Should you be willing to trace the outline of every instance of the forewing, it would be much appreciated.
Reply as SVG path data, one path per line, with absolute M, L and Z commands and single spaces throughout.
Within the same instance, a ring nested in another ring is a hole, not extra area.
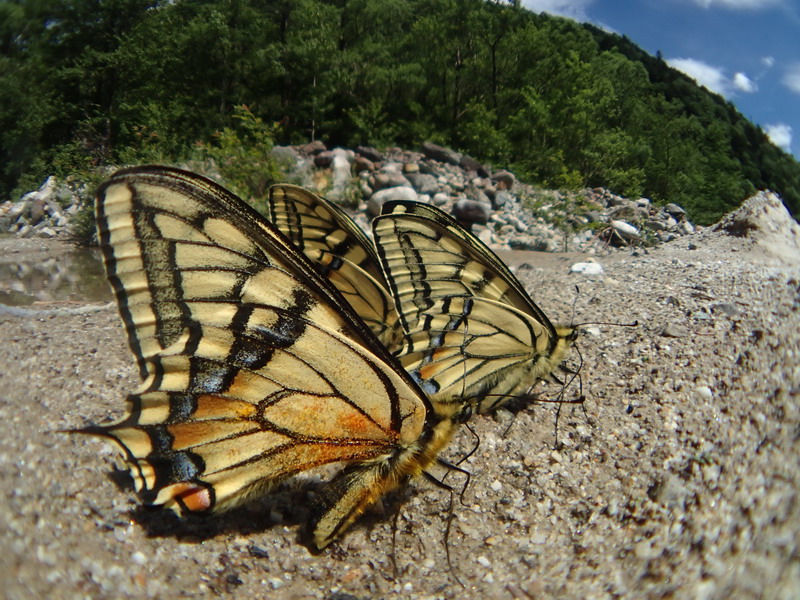
M 143 167 L 119 172 L 98 190 L 97 221 L 106 266 L 144 383 L 129 399 L 128 413 L 116 423 L 86 428 L 85 432 L 108 436 L 122 447 L 139 491 L 146 501 L 180 510 L 202 511 L 233 505 L 287 475 L 330 462 L 383 460 L 415 442 L 424 430 L 429 405 L 415 385 L 336 292 L 273 226 L 240 200 L 212 182 L 191 173 L 160 167 Z
M 446 213 L 432 206 L 422 203 L 392 200 L 383 206 L 382 215 L 373 222 L 373 235 L 385 276 L 391 287 L 397 285 L 402 289 L 391 291 L 396 298 L 402 294 L 403 301 L 397 307 L 405 326 L 419 318 L 419 313 L 425 311 L 426 298 L 439 298 L 461 296 L 473 296 L 498 301 L 530 315 L 541 323 L 551 337 L 555 337 L 555 330 L 549 319 L 531 298 L 519 281 L 495 253 Z M 415 310 L 408 307 L 419 304 Z
M 541 366 L 547 361 L 549 340 L 540 323 L 524 313 L 497 302 L 479 298 L 453 298 L 437 301 L 428 311 L 420 326 L 405 337 L 397 358 L 433 402 L 461 404 L 466 401 L 477 401 L 479 412 L 487 412 L 488 408 L 502 403 L 504 397 L 519 395 L 528 389 L 542 373 Z
M 384 214 L 372 223 L 375 242 L 406 336 L 397 357 L 434 403 L 456 403 L 477 400 L 480 413 L 501 402 L 503 397 L 519 394 L 550 370 L 555 351 L 561 342 L 551 322 L 533 302 L 513 275 L 494 253 L 447 215 L 430 206 L 416 203 L 396 202 L 385 205 Z
M 321 197 L 297 186 L 281 184 L 271 187 L 268 202 L 270 220 L 308 257 L 342 294 L 359 315 L 384 343 L 390 344 L 394 342 L 397 317 L 392 298 L 386 287 L 377 254 L 371 241 L 356 223 L 336 205 Z

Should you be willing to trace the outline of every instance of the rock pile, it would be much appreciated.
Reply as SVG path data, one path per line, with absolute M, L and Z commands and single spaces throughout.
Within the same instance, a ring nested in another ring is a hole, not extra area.
M 761 191 L 748 199 L 736 210 L 724 216 L 711 230 L 716 231 L 724 231 L 730 235 L 749 239 L 768 254 L 788 264 L 797 264 L 800 259 L 800 225 L 789 214 L 779 196 L 772 192 Z
M 69 234 L 70 219 L 79 212 L 83 204 L 80 194 L 65 184 L 57 181 L 54 176 L 50 176 L 37 191 L 28 192 L 17 202 L 7 201 L 0 206 L 0 232 L 15 234 L 19 237 L 36 237 L 51 238 Z
M 485 242 L 496 249 L 561 250 L 584 250 L 595 245 L 625 245 L 662 242 L 696 232 L 684 210 L 675 204 L 657 208 L 648 198 L 626 199 L 601 188 L 572 193 L 538 189 L 523 183 L 507 170 L 494 170 L 471 157 L 431 143 L 423 144 L 420 152 L 389 148 L 383 151 L 361 146 L 351 150 L 336 148 L 329 151 L 322 142 L 316 141 L 303 146 L 275 148 L 275 154 L 291 179 L 310 189 L 320 190 L 329 198 L 357 206 L 356 221 L 368 231 L 368 220 L 379 214 L 383 204 L 390 200 L 411 200 L 430 203 L 448 212 Z
M 362 145 L 354 149 L 328 148 L 319 140 L 302 146 L 274 148 L 273 155 L 287 179 L 357 210 L 354 219 L 368 232 L 370 219 L 380 213 L 382 205 L 389 200 L 409 200 L 430 203 L 448 212 L 494 249 L 517 249 L 546 251 L 565 250 L 579 251 L 608 245 L 623 246 L 663 242 L 696 231 L 682 208 L 673 204 L 658 208 L 646 198 L 627 199 L 600 188 L 568 193 L 539 189 L 521 182 L 508 170 L 494 170 L 471 157 L 431 143 L 424 143 L 419 152 L 390 147 L 382 151 Z M 0 230 L 18 235 L 51 237 L 71 233 L 68 220 L 80 210 L 82 194 L 50 177 L 38 191 L 27 194 L 17 202 L 7 202 L 0 207 Z

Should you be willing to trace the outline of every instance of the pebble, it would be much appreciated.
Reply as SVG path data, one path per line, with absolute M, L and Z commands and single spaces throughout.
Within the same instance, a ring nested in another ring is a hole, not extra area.
M 687 337 L 689 334 L 689 330 L 684 326 L 673 323 L 669 323 L 662 329 L 661 336 L 666 337 L 676 338 Z
M 700 386 L 695 389 L 695 395 L 702 400 L 709 401 L 713 399 L 713 393 L 711 389 L 707 386 Z
M 580 262 L 578 263 L 574 263 L 570 268 L 570 273 L 578 273 L 586 275 L 598 275 L 604 272 L 602 265 L 598 263 L 592 262 Z

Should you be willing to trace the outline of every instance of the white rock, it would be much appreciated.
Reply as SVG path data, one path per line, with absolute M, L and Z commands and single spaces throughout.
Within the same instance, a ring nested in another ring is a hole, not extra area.
M 695 391 L 696 395 L 699 399 L 709 401 L 713 399 L 713 393 L 711 389 L 707 386 L 699 386 Z
M 333 179 L 332 189 L 329 196 L 337 199 L 342 198 L 350 179 L 350 161 L 348 155 L 348 151 L 340 148 L 333 149 L 333 159 L 332 163 Z M 353 151 L 349 151 L 351 155 Z
M 599 263 L 593 262 L 580 262 L 573 264 L 570 268 L 570 273 L 579 273 L 587 275 L 598 275 L 604 273 L 603 267 Z
M 610 223 L 611 227 L 624 238 L 629 239 L 638 239 L 640 236 L 639 232 L 637 228 L 624 221 L 618 220 L 612 220 Z

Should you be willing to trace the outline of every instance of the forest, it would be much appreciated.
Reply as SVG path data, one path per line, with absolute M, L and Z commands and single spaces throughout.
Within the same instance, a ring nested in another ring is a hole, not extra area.
M 88 173 L 100 166 L 151 162 L 178 163 L 204 152 L 237 151 L 244 159 L 269 160 L 246 145 L 297 144 L 319 139 L 331 146 L 415 147 L 427 140 L 449 146 L 542 187 L 573 189 L 602 186 L 622 195 L 681 204 L 698 224 L 711 223 L 759 188 L 778 192 L 795 218 L 800 217 L 800 163 L 777 147 L 732 105 L 621 36 L 562 18 L 529 12 L 512 3 L 479 0 L 8 0 L 0 3 L 0 200 L 37 187 L 46 176 Z M 265 127 L 254 127 L 241 115 L 246 115 Z

